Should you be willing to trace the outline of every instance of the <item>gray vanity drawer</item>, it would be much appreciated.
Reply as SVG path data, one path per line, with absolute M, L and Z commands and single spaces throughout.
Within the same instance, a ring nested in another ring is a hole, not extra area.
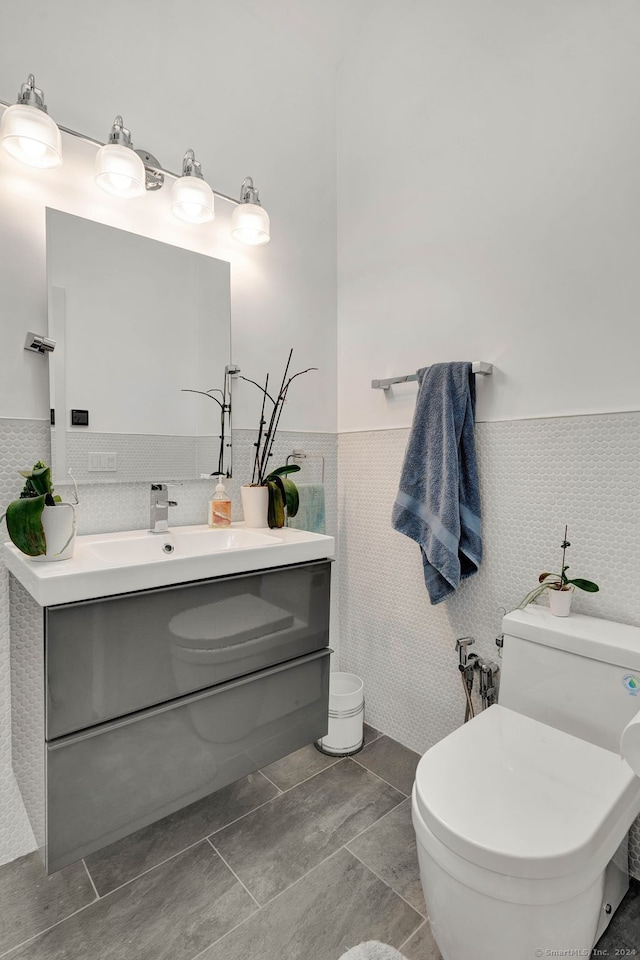
M 294 566 L 47 608 L 45 618 L 47 694 L 46 707 L 47 741 L 265 668 L 326 647 L 329 634 L 330 561 L 320 561 Z
M 193 802 L 326 734 L 327 728 L 330 649 L 326 649 L 296 660 L 158 708 L 49 743 L 46 752 L 47 794 L 47 869 L 50 873 Z

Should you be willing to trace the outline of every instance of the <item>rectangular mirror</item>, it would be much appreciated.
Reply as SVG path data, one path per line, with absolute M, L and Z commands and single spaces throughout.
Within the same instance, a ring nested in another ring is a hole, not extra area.
M 50 359 L 53 476 L 58 483 L 68 482 L 69 469 L 79 483 L 101 483 L 192 479 L 218 472 L 231 473 L 231 433 L 228 389 L 231 381 L 225 369 L 230 365 L 230 270 L 227 262 L 47 208 L 46 234 L 49 337 L 57 342 Z

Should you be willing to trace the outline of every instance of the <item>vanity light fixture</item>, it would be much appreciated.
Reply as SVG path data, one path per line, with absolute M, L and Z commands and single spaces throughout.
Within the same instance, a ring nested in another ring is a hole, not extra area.
M 34 74 L 30 74 L 26 83 L 22 84 L 16 103 L 8 107 L 4 112 L 0 128 L 0 141 L 6 150 L 16 159 L 28 165 L 40 168 L 49 168 L 57 166 L 62 162 L 62 147 L 60 131 L 53 119 L 48 116 L 43 91 L 35 86 Z
M 196 159 L 193 149 L 188 149 L 184 155 L 182 171 L 182 176 L 174 182 L 171 192 L 171 205 L 173 214 L 181 220 L 193 223 L 204 223 L 214 219 L 214 198 L 212 189 L 203 177 L 200 164 Z
M 231 227 L 232 238 L 239 242 L 253 246 L 267 243 L 270 239 L 270 223 L 268 215 L 262 206 L 251 177 L 244 178 L 239 200 L 214 189 L 204 180 L 193 150 L 188 150 L 184 156 L 181 176 L 163 168 L 152 154 L 144 150 L 134 150 L 130 132 L 124 126 L 122 116 L 116 117 L 106 144 L 82 133 L 55 123 L 48 115 L 42 90 L 36 88 L 34 76 L 30 74 L 26 83 L 22 85 L 17 103 L 13 104 L 0 100 L 0 107 L 5 107 L 0 123 L 0 143 L 14 158 L 35 167 L 54 167 L 62 162 L 61 132 L 98 146 L 94 180 L 108 194 L 123 198 L 139 197 L 147 191 L 161 190 L 167 176 L 173 180 L 171 202 L 172 212 L 180 219 L 193 223 L 205 223 L 214 219 L 214 196 L 234 205 Z
M 239 203 L 235 208 L 232 215 L 231 232 L 233 239 L 248 245 L 260 245 L 270 242 L 270 218 L 260 203 L 258 190 L 254 186 L 252 178 L 247 176 L 242 183 Z
M 95 182 L 104 191 L 114 196 L 122 198 L 133 198 L 145 194 L 145 165 L 133 148 L 130 131 L 124 127 L 122 116 L 118 115 L 115 119 L 110 133 L 108 142 L 99 148 L 95 161 Z

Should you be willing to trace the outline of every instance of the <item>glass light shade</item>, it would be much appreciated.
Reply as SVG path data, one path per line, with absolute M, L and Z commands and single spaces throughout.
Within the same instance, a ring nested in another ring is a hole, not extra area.
M 231 225 L 231 234 L 234 240 L 249 245 L 260 245 L 270 242 L 270 221 L 267 213 L 261 205 L 246 202 L 238 204 L 233 211 Z
M 181 220 L 193 223 L 202 223 L 210 221 L 214 218 L 214 197 L 210 187 L 201 177 L 191 176 L 183 176 L 174 182 L 171 193 L 171 206 L 173 214 Z
M 145 170 L 143 160 L 129 147 L 115 143 L 108 143 L 101 147 L 96 155 L 95 170 L 95 183 L 106 192 L 119 198 L 133 198 L 145 194 Z
M 62 162 L 62 145 L 60 132 L 55 122 L 42 109 L 26 104 L 17 103 L 7 108 L 4 112 L 0 129 L 0 141 L 6 150 L 16 159 L 31 166 L 42 168 L 49 168 L 57 166 Z

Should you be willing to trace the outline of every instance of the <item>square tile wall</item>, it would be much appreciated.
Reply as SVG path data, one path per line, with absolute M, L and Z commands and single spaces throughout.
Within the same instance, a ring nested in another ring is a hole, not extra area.
M 515 608 L 536 581 L 540 570 L 558 567 L 565 522 L 569 527 L 571 573 L 598 581 L 602 592 L 594 597 L 578 592 L 574 599 L 576 612 L 640 625 L 640 413 L 630 413 L 477 424 L 477 444 L 483 508 L 484 561 L 480 571 L 446 602 L 432 608 L 426 596 L 418 545 L 391 529 L 390 519 L 409 430 L 401 429 L 339 435 L 340 667 L 364 678 L 368 722 L 420 753 L 459 726 L 464 717 L 464 703 L 454 647 L 456 637 L 474 635 L 478 654 L 496 658 L 495 636 L 500 632 L 502 612 Z M 631 838 L 633 872 L 640 876 L 640 831 L 637 824 Z

